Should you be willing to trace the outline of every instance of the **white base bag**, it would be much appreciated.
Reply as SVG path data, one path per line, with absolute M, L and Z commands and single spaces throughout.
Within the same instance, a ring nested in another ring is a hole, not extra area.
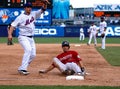
M 68 75 L 70 76 L 66 76 L 66 80 L 84 80 L 84 76 L 76 75 Z

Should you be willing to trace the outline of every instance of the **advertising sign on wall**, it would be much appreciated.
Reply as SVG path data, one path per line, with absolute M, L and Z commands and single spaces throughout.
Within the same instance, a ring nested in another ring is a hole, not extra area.
M 94 7 L 94 11 L 120 11 L 120 5 L 118 4 L 95 4 Z
M 34 31 L 34 36 L 37 37 L 64 37 L 64 28 L 62 27 L 56 27 L 42 26 L 36 26 L 35 30 Z M 19 33 L 19 29 L 16 29 L 16 35 L 17 37 Z
M 35 29 L 35 36 L 49 37 L 64 37 L 64 27 L 46 27 L 48 26 L 44 27 L 37 26 Z
M 24 13 L 24 12 L 23 8 L 0 8 L 0 25 L 7 25 L 11 23 L 14 19 L 22 13 Z M 36 21 L 35 24 L 38 25 L 51 25 L 51 9 L 47 9 Z M 33 11 L 39 10 L 37 9 L 33 9 Z
M 55 27 L 47 26 L 36 26 L 35 31 L 35 37 L 79 37 L 80 33 L 80 28 L 82 27 L 57 27 L 53 26 Z M 109 37 L 120 37 L 120 26 L 108 26 L 106 30 L 106 36 Z M 0 37 L 7 37 L 8 36 L 7 31 L 7 26 L 0 26 Z M 89 35 L 87 31 L 88 29 L 88 27 L 83 27 L 85 36 L 86 37 L 90 36 Z M 18 32 L 19 32 L 18 28 L 15 30 L 14 31 L 13 35 L 17 37 L 18 36 Z M 97 35 L 100 36 L 100 33 Z

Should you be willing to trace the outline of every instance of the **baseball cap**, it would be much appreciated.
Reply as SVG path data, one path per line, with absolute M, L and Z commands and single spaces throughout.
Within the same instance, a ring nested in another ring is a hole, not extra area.
M 70 46 L 68 41 L 63 41 L 62 43 L 62 47 L 66 46 L 70 47 Z
M 32 7 L 32 4 L 30 2 L 26 2 L 28 3 L 24 4 L 24 7 Z
M 101 18 L 102 19 L 104 19 L 103 15 Z

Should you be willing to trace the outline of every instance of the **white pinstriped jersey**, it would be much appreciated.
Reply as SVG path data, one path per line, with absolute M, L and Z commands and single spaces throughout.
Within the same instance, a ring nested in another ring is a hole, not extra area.
M 93 33 L 97 33 L 97 27 L 98 26 L 94 25 L 89 27 L 88 32 Z
M 18 27 L 19 29 L 19 35 L 24 35 L 29 36 L 34 35 L 35 24 L 35 20 L 40 17 L 41 13 L 41 11 L 39 10 L 37 11 L 33 11 L 29 14 L 31 15 L 25 15 L 27 14 L 23 13 L 17 17 L 13 23 L 11 25 L 14 27 Z
M 107 23 L 104 21 L 102 22 L 100 22 L 100 27 L 99 25 L 100 33 L 104 33 L 104 28 L 107 27 Z

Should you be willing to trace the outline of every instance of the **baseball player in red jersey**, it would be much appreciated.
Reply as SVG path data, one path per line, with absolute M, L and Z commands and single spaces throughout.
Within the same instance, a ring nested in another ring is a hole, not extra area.
M 58 55 L 54 58 L 53 59 L 53 63 L 47 68 L 43 70 L 40 70 L 39 73 L 46 73 L 54 69 L 55 68 L 56 68 L 63 74 L 67 75 L 71 75 L 75 74 L 84 75 L 85 74 L 85 70 L 83 64 L 82 65 L 82 60 L 77 52 L 72 50 L 69 50 L 70 48 L 69 42 L 67 41 L 63 41 L 62 44 L 63 53 L 62 53 Z

